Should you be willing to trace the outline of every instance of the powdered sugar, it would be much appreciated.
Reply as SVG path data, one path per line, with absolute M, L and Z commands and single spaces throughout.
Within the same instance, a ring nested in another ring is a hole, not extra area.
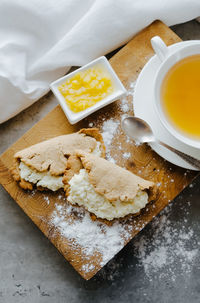
M 122 157 L 125 159 L 129 159 L 131 157 L 131 153 L 130 152 L 127 152 L 123 153 Z
M 128 101 L 126 95 L 125 97 L 121 99 L 121 102 L 120 107 L 123 113 L 126 113 L 130 110 Z
M 84 255 L 86 259 L 98 253 L 102 254 L 101 255 L 101 266 L 105 265 L 124 245 L 124 239 L 127 239 L 129 235 L 129 231 L 128 231 L 119 223 L 115 223 L 111 226 L 101 223 L 97 221 L 92 221 L 88 213 L 82 209 L 77 207 L 73 207 L 66 203 L 65 205 L 55 204 L 55 210 L 52 215 L 52 224 L 58 229 L 62 236 L 66 238 L 75 245 L 81 246 L 81 250 Z M 87 270 L 88 271 L 93 269 L 93 267 L 88 265 L 84 265 Z M 75 215 L 75 221 L 73 219 Z
M 133 93 L 135 88 L 136 82 L 135 80 L 134 82 L 130 83 L 130 87 L 129 91 L 132 93 Z
M 106 147 L 107 159 L 112 162 L 115 163 L 115 161 L 112 157 L 110 153 L 111 148 L 111 144 L 115 134 L 116 134 L 119 125 L 119 121 L 116 121 L 112 119 L 111 119 L 104 121 L 102 128 L 102 134 L 104 142 Z
M 157 274 L 159 278 L 166 278 L 170 277 L 170 279 L 175 280 L 176 279 L 175 270 L 177 271 L 177 266 L 181 275 L 190 274 L 194 263 L 198 253 L 198 243 L 194 236 L 194 232 L 191 227 L 187 227 L 183 224 L 175 228 L 173 224 L 169 219 L 170 213 L 170 205 L 162 212 L 160 217 L 154 219 L 152 223 L 152 236 L 150 237 L 145 235 L 139 237 L 139 240 L 134 241 L 134 254 L 138 257 L 139 263 L 144 269 L 147 279 L 152 280 Z M 185 216 L 188 216 L 188 211 L 185 211 Z
M 95 266 L 92 264 L 85 264 L 82 266 L 82 270 L 87 273 L 93 270 L 94 270 Z
M 174 282 L 179 283 L 184 283 L 186 288 L 188 281 L 192 281 L 192 286 L 194 282 L 193 273 L 199 271 L 199 248 L 200 242 L 198 241 L 199 227 L 194 222 L 190 222 L 191 217 L 190 210 L 194 210 L 190 203 L 184 201 L 175 206 L 171 204 L 162 211 L 159 216 L 154 219 L 146 228 L 143 232 L 137 235 L 127 247 L 124 252 L 112 260 L 108 264 L 100 273 L 103 278 L 110 281 L 122 279 L 126 274 L 126 279 L 134 279 L 133 285 L 140 285 L 141 295 L 146 295 L 145 291 L 148 285 L 148 289 L 155 291 L 155 287 L 164 285 L 167 287 L 175 285 Z M 179 200 L 183 198 L 183 196 L 179 196 Z
M 119 123 L 118 121 L 113 121 L 115 120 L 111 119 L 109 120 L 108 120 L 104 122 L 102 127 L 103 133 L 102 133 L 104 141 L 105 144 L 107 148 L 110 148 L 110 145 L 112 141 L 114 134 L 115 134 L 118 127 Z
M 43 194 L 43 198 L 46 202 L 48 206 L 50 203 L 49 197 L 44 195 Z

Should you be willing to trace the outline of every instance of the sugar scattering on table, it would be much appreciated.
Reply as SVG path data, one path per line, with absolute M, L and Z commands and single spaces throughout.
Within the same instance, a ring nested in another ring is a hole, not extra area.
M 190 202 L 186 201 L 180 208 L 180 211 L 183 217 L 181 217 L 177 220 L 173 221 L 173 214 L 174 210 L 172 204 L 165 208 L 150 224 L 143 234 L 138 234 L 136 238 L 132 240 L 128 247 L 128 253 L 121 254 L 121 257 L 118 256 L 108 263 L 108 265 L 102 269 L 99 275 L 107 280 L 116 281 L 125 275 L 123 272 L 126 262 L 127 254 L 129 260 L 133 257 L 132 261 L 128 266 L 130 271 L 133 271 L 133 276 L 135 276 L 139 268 L 143 271 L 143 285 L 146 285 L 146 282 L 163 281 L 166 283 L 171 283 L 178 279 L 183 279 L 187 282 L 190 277 L 194 268 L 199 268 L 199 247 L 198 234 L 195 226 L 187 225 L 190 214 Z M 135 258 L 137 258 L 137 262 L 135 265 Z
M 137 257 L 139 262 L 139 266 L 144 268 L 145 276 L 151 281 L 157 276 L 160 278 L 176 280 L 177 265 L 181 275 L 186 275 L 185 274 L 189 275 L 191 272 L 198 254 L 198 248 L 199 244 L 194 234 L 194 230 L 189 226 L 182 225 L 175 228 L 173 223 L 170 219 L 170 210 L 171 206 L 169 205 L 161 214 L 160 216 L 155 218 L 152 222 L 152 226 L 151 235 L 138 235 L 138 239 L 133 240 L 133 245 L 134 253 Z M 189 214 L 185 209 L 185 217 Z M 187 223 L 187 220 L 183 221 Z

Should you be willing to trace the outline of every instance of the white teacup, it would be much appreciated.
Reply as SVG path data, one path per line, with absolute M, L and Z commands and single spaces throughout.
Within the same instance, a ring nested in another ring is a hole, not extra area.
M 179 61 L 189 56 L 200 54 L 200 40 L 197 40 L 197 43 L 189 45 L 184 46 L 178 50 L 172 51 L 167 47 L 163 41 L 159 36 L 156 36 L 151 39 L 151 43 L 154 50 L 156 54 L 161 61 L 162 62 L 156 74 L 154 85 L 154 103 L 157 114 L 165 128 L 176 138 L 182 142 L 186 144 L 196 148 L 200 148 L 200 139 L 194 139 L 180 132 L 175 128 L 166 115 L 163 109 L 161 99 L 161 89 L 162 83 L 168 71 Z M 200 122 L 200 117 L 199 120 Z

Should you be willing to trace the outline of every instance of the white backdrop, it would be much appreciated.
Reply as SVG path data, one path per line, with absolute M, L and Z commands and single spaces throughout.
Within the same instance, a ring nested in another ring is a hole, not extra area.
M 200 0 L 85 0 L 1 0 L 0 5 L 0 124 L 15 115 L 48 92 L 49 88 L 49 83 L 66 73 L 70 66 L 80 66 L 101 55 L 105 54 L 118 47 L 130 39 L 133 35 L 156 19 L 160 19 L 168 25 L 185 22 L 200 15 Z

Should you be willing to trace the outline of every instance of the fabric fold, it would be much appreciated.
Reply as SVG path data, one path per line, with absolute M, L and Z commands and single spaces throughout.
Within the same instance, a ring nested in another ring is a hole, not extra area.
M 145 1 L 120 0 L 96 1 L 90 0 L 46 1 L 35 0 L 29 1 L 5 0 L 0 2 L 0 80 L 0 123 L 4 122 L 29 106 L 49 91 L 49 84 L 66 73 L 71 66 L 81 66 L 96 58 L 113 50 L 128 41 L 132 36 L 155 20 L 158 19 L 169 25 L 187 21 L 200 15 L 200 0 L 166 0 L 162 1 L 156 0 Z

